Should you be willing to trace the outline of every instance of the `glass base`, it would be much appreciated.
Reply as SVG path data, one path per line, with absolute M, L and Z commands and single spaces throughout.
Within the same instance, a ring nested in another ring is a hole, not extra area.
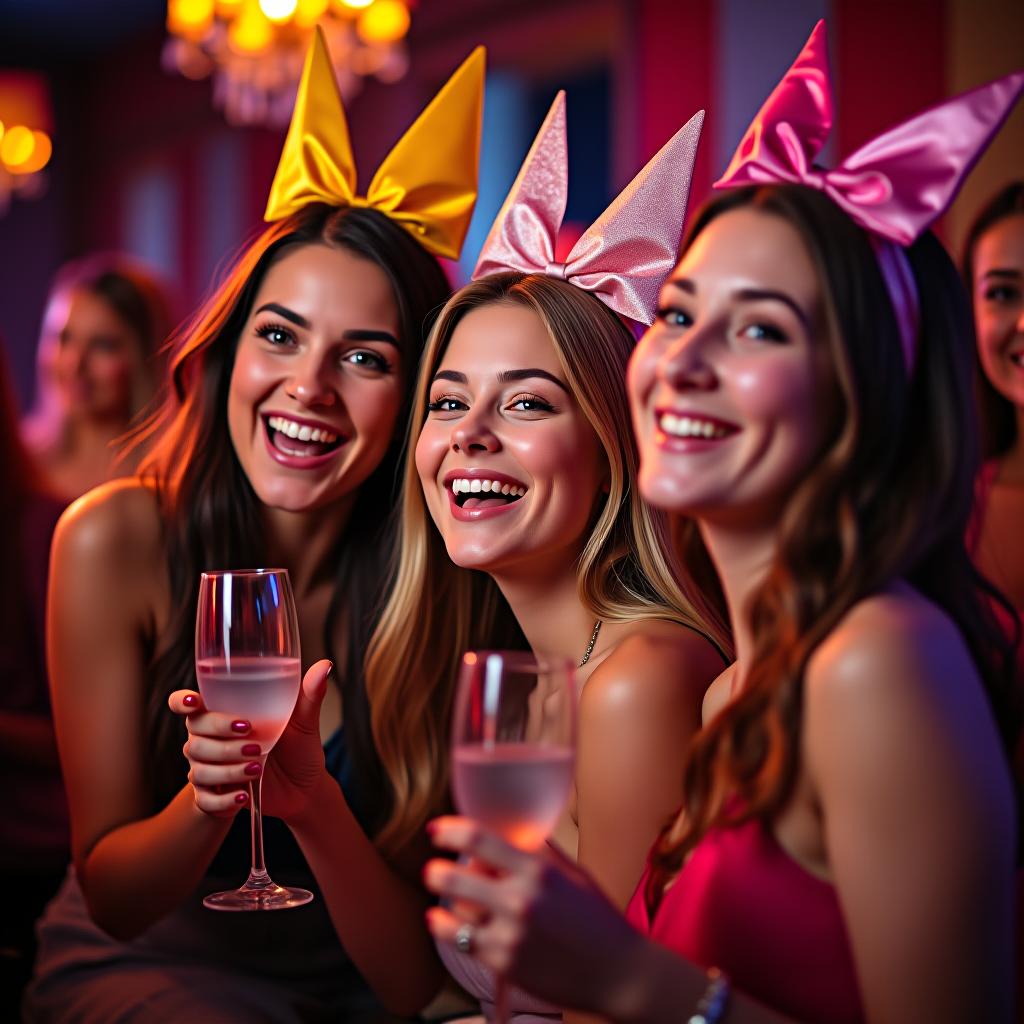
M 306 889 L 283 887 L 271 882 L 267 885 L 253 886 L 247 884 L 237 889 L 212 893 L 204 898 L 203 905 L 212 910 L 235 912 L 244 911 L 261 911 L 287 909 L 304 905 L 313 900 L 313 894 Z

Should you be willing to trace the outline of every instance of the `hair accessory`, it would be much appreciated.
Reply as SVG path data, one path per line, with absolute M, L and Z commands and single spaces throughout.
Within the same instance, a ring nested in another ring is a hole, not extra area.
M 508 270 L 557 276 L 591 293 L 616 312 L 648 326 L 654 320 L 659 290 L 677 259 L 696 152 L 704 115 L 701 110 L 674 135 L 575 244 L 564 263 L 555 261 L 556 238 L 565 213 L 568 187 L 568 158 L 566 134 L 565 92 L 559 91 L 483 247 L 473 275 L 473 279 Z
M 477 196 L 477 178 L 483 96 L 485 51 L 478 46 L 454 74 L 389 153 L 375 173 L 365 197 L 356 195 L 356 171 L 345 114 L 323 35 L 318 26 L 308 51 L 289 130 L 268 200 L 265 221 L 278 221 L 308 204 L 320 202 L 335 206 L 373 207 L 406 228 L 430 253 L 454 259 L 459 256 Z
M 1024 88 L 1024 71 L 1010 75 L 928 109 L 865 144 L 831 171 L 813 165 L 833 125 L 833 111 L 824 20 L 818 22 L 799 56 L 757 114 L 722 177 L 712 186 L 717 189 L 782 182 L 801 183 L 824 192 L 858 224 L 872 234 L 879 263 L 897 314 L 908 368 L 912 366 L 918 322 L 917 291 L 905 253 L 896 246 L 909 246 L 949 207 L 961 184 L 1004 121 Z
M 707 972 L 708 986 L 698 1003 L 693 1014 L 688 1019 L 687 1024 L 718 1024 L 723 1019 L 730 995 L 730 984 L 726 975 L 716 967 L 710 967 Z

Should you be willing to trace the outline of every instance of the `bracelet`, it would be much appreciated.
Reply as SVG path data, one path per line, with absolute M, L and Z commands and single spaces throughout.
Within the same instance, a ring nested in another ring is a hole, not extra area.
M 729 997 L 730 989 L 729 981 L 725 974 L 715 967 L 710 967 L 707 972 L 708 987 L 699 1001 L 692 1016 L 688 1020 L 687 1024 L 718 1024 L 722 1021 Z

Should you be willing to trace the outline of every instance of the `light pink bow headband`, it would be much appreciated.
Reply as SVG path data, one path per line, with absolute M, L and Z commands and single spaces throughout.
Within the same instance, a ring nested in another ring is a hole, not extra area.
M 927 110 L 868 142 L 831 171 L 813 166 L 834 123 L 824 21 L 819 21 L 799 56 L 754 118 L 722 178 L 712 186 L 717 189 L 783 182 L 803 184 L 824 192 L 860 226 L 869 232 L 897 318 L 908 373 L 913 367 L 919 321 L 918 292 L 905 251 L 950 205 L 961 184 L 1004 121 L 1024 88 L 1024 71 L 1007 76 Z
M 485 243 L 472 276 L 474 280 L 507 270 L 556 276 L 592 293 L 615 312 L 647 326 L 654 321 L 660 287 L 677 260 L 692 173 L 704 112 L 700 111 L 676 133 L 575 244 L 564 263 L 555 261 L 555 246 L 566 208 L 568 184 L 568 162 L 564 92 L 559 91 Z

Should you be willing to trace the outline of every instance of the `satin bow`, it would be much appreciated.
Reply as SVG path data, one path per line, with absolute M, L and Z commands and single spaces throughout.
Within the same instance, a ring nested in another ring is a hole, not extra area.
M 555 261 L 555 246 L 567 204 L 568 164 L 564 91 L 558 93 L 483 247 L 472 279 L 508 270 L 554 275 L 590 292 L 616 312 L 648 326 L 654 319 L 660 287 L 677 260 L 695 156 L 704 114 L 701 110 L 675 134 L 575 244 L 564 263 Z
M 756 115 L 722 177 L 712 186 L 717 189 L 776 182 L 797 182 L 823 191 L 861 227 L 898 245 L 909 246 L 948 208 L 961 184 L 1011 110 L 1024 87 L 1024 71 L 1009 75 L 931 108 L 871 140 L 830 171 L 813 165 L 832 127 L 833 117 L 825 23 L 819 20 L 800 55 Z
M 268 199 L 265 221 L 278 221 L 308 204 L 320 202 L 335 206 L 367 206 L 378 210 L 404 227 L 432 254 L 458 259 L 476 201 L 485 58 L 484 48 L 478 46 L 454 74 L 381 163 L 364 197 L 356 195 L 356 169 L 344 110 L 322 32 L 317 28 L 308 51 L 289 130 Z

